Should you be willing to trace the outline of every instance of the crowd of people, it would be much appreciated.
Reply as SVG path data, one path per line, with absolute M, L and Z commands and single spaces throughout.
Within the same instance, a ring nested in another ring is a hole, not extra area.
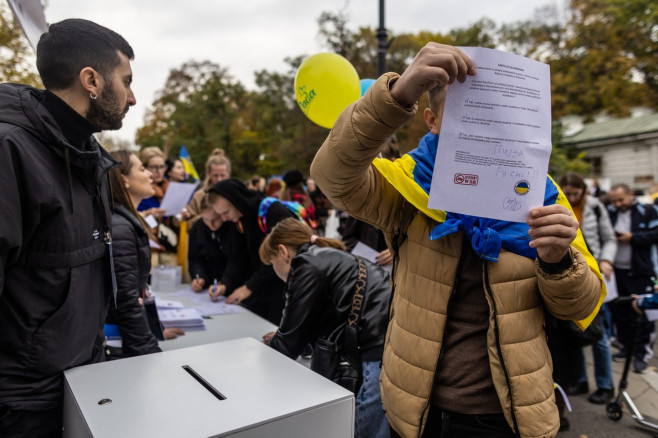
M 632 355 L 634 372 L 644 372 L 653 353 L 654 323 L 643 318 L 635 351 L 628 351 L 636 314 L 657 304 L 653 289 L 652 251 L 658 240 L 658 208 L 636 202 L 630 186 L 615 183 L 607 193 L 590 194 L 583 176 L 569 172 L 556 183 L 547 176 L 544 204 L 532 209 L 526 223 L 509 222 L 429 209 L 427 202 L 448 86 L 478 73 L 471 59 L 456 48 L 431 42 L 420 50 L 404 74 L 383 74 L 363 96 L 340 115 L 309 169 L 288 169 L 281 177 L 234 179 L 230 158 L 219 148 L 208 156 L 203 178 L 181 215 L 171 216 L 160 206 L 170 183 L 189 181 L 182 161 L 151 145 L 139 151 L 105 151 L 92 134 L 119 127 L 135 98 L 131 89 L 133 49 L 118 33 L 86 20 L 71 19 L 52 24 L 37 47 L 37 65 L 46 91 L 16 84 L 0 84 L 0 323 L 0 437 L 52 437 L 61 435 L 64 369 L 100 361 L 161 352 L 157 342 L 185 334 L 174 327 L 160 332 L 147 321 L 143 303 L 150 298 L 149 277 L 153 265 L 178 263 L 176 246 L 187 244 L 189 281 L 194 291 L 246 307 L 279 327 L 276 332 L 263 334 L 263 342 L 290 358 L 310 355 L 312 370 L 326 369 L 326 364 L 314 362 L 320 346 L 333 341 L 353 373 L 348 388 L 356 393 L 355 436 L 360 437 L 462 436 L 521 437 L 553 436 L 568 426 L 552 384 L 558 381 L 571 395 L 590 393 L 583 350 L 561 326 L 575 322 L 582 331 L 590 324 L 603 324 L 603 335 L 592 344 L 597 389 L 588 396 L 591 403 L 605 404 L 614 397 L 611 361 Z M 412 118 L 424 92 L 430 100 L 422 114 L 429 130 L 414 150 L 401 156 L 395 145 L 395 131 Z M 638 295 L 634 303 L 603 304 L 604 281 L 615 281 L 620 296 Z M 107 346 L 104 327 L 117 326 L 123 342 L 120 351 Z M 349 252 L 361 242 L 378 254 L 370 261 Z M 348 380 L 322 372 L 344 386 Z M 620 351 L 611 354 L 611 341 Z

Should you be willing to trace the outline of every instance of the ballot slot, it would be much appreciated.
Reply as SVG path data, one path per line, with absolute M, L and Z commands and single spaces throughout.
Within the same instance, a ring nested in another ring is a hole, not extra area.
M 201 376 L 192 368 L 188 365 L 183 365 L 182 368 L 189 374 L 207 390 L 212 394 L 219 400 L 226 400 L 225 396 Z

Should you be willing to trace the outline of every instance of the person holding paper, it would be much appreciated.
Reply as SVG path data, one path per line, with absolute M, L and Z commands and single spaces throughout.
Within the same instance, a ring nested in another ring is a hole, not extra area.
M 133 50 L 127 41 L 116 32 L 88 20 L 69 19 L 53 24 L 41 35 L 37 48 L 36 62 L 45 90 L 8 82 L 0 85 L 0 265 L 0 437 L 57 437 L 62 435 L 63 370 L 103 360 L 103 325 L 109 304 L 116 292 L 112 265 L 111 202 L 107 173 L 116 164 L 93 136 L 97 132 L 120 129 L 126 113 L 136 102 L 131 86 Z
M 610 280 L 614 270 L 612 265 L 617 251 L 617 243 L 607 210 L 603 204 L 595 197 L 588 194 L 587 185 L 582 176 L 574 172 L 568 172 L 560 179 L 559 184 L 573 209 L 575 216 L 579 223 L 581 231 L 589 249 L 599 264 L 600 269 L 606 280 Z M 603 330 L 603 336 L 599 341 L 592 345 L 597 390 L 588 397 L 589 402 L 596 404 L 607 404 L 614 396 L 614 384 L 612 370 L 612 357 L 610 347 L 610 341 L 607 330 Z M 579 364 L 581 376 L 576 387 L 569 390 L 569 394 L 574 395 L 583 394 L 589 392 L 588 379 L 583 350 L 579 349 L 580 360 Z M 603 304 L 600 311 L 605 319 L 605 324 L 611 326 L 612 323 L 607 304 Z
M 375 158 L 388 137 L 415 115 L 420 95 L 430 91 L 430 101 L 443 94 L 446 86 L 457 87 L 470 75 L 476 75 L 476 65 L 460 49 L 431 42 L 421 49 L 403 75 L 389 73 L 382 75 L 363 97 L 344 110 L 311 165 L 311 174 L 330 200 L 348 213 L 381 228 L 394 254 L 393 297 L 380 377 L 382 398 L 393 436 L 414 437 L 440 436 L 442 429 L 459 436 L 520 437 L 556 436 L 559 428 L 559 418 L 553 390 L 552 367 L 544 329 L 544 308 L 559 318 L 577 320 L 585 328 L 603 299 L 602 281 L 596 263 L 577 233 L 578 225 L 563 194 L 550 179 L 546 181 L 546 204 L 533 207 L 525 223 L 504 222 L 429 209 L 427 204 L 443 110 L 440 105 L 423 111 L 430 132 L 420 142 L 418 148 L 394 162 Z

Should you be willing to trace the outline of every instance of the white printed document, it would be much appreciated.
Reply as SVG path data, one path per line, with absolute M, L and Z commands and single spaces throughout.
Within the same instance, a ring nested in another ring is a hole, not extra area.
M 547 64 L 509 53 L 486 48 L 460 47 L 474 62 L 477 68 L 476 76 L 468 76 L 464 83 L 453 82 L 448 88 L 428 205 L 430 208 L 475 216 L 518 222 L 525 222 L 531 209 L 543 205 L 548 163 L 551 151 L 551 117 L 550 72 Z
M 161 203 L 160 208 L 165 209 L 165 216 L 173 216 L 182 212 L 189 202 L 197 186 L 195 183 L 182 183 L 170 182 Z

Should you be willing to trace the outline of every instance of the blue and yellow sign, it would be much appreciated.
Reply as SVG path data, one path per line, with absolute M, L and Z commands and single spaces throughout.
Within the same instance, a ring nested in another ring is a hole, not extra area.
M 518 195 L 525 195 L 530 190 L 530 186 L 528 181 L 526 180 L 521 180 L 515 183 L 514 190 Z

